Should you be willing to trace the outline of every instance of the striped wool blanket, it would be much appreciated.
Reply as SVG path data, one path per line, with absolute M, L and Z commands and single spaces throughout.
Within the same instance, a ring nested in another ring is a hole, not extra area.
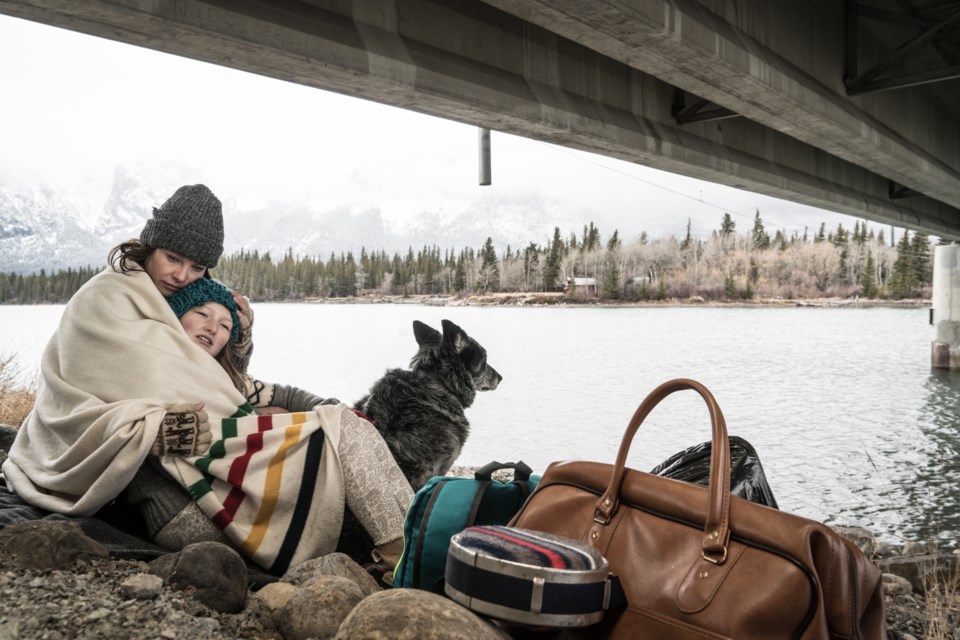
M 337 451 L 340 423 L 348 409 L 343 404 L 319 407 L 308 413 L 239 416 L 223 419 L 219 426 L 213 426 L 214 442 L 206 456 L 194 458 L 163 457 L 164 469 L 186 488 L 199 507 L 226 535 L 237 548 L 271 573 L 282 574 L 290 566 L 335 550 L 341 528 L 344 500 L 342 477 Z

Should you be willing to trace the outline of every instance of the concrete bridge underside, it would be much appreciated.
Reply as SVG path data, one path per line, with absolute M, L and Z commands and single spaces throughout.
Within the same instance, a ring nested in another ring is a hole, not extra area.
M 2 13 L 488 128 L 555 143 L 950 239 L 960 239 L 960 5 L 956 0 L 529 0 L 175 0 L 0 0 Z

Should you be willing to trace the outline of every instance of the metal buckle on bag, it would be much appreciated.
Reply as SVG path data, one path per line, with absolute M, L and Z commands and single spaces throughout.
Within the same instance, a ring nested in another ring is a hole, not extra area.
M 603 515 L 599 509 L 595 508 L 594 516 L 593 521 L 598 523 L 602 525 L 606 525 L 610 522 L 612 514 L 607 515 Z M 604 507 L 610 508 L 613 502 L 609 496 L 604 499 L 603 503 Z
M 725 544 L 723 548 L 723 553 L 720 558 L 716 558 L 708 556 L 703 550 L 701 553 L 703 559 L 716 565 L 722 565 L 727 559 L 728 548 Z
M 543 600 L 545 581 L 543 577 L 537 576 L 532 579 L 532 583 L 530 607 L 530 613 L 538 614 L 542 611 Z

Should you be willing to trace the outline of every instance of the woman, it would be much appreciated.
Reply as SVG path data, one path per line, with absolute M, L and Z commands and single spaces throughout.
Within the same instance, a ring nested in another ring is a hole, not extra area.
M 43 353 L 35 407 L 20 428 L 3 469 L 8 487 L 32 505 L 70 516 L 91 515 L 113 499 L 127 486 L 151 450 L 159 450 L 166 435 L 177 434 L 178 450 L 191 455 L 205 450 L 210 440 L 204 403 L 209 411 L 210 398 L 199 398 L 197 387 L 179 384 L 176 376 L 163 376 L 149 366 L 151 360 L 164 366 L 187 366 L 179 324 L 157 321 L 170 311 L 164 297 L 205 275 L 209 267 L 216 265 L 222 252 L 223 228 L 221 202 L 202 184 L 180 187 L 148 220 L 139 239 L 126 242 L 111 253 L 112 265 L 90 280 L 72 297 Z M 238 399 L 222 397 L 213 408 L 225 413 Z
M 70 516 L 91 515 L 118 496 L 141 470 L 161 465 L 182 487 L 184 477 L 193 477 L 195 459 L 210 447 L 212 425 L 219 431 L 225 418 L 243 417 L 250 407 L 221 366 L 189 340 L 165 299 L 203 276 L 217 263 L 222 252 L 223 232 L 221 201 L 203 184 L 179 188 L 149 219 L 138 241 L 125 243 L 111 253 L 111 266 L 87 282 L 67 304 L 57 330 L 43 353 L 35 407 L 18 432 L 2 470 L 9 488 L 25 501 L 37 507 Z M 326 481 L 330 491 L 322 492 L 310 513 L 317 528 L 308 544 L 297 544 L 289 561 L 300 561 L 337 543 L 343 500 L 335 496 L 343 481 L 337 454 L 341 415 L 329 410 L 302 428 L 303 442 L 324 442 L 310 469 Z M 249 344 L 249 326 L 246 336 L 238 335 L 234 350 Z M 302 451 L 292 442 L 289 461 L 296 462 Z M 245 329 L 238 310 L 239 335 Z M 335 514 L 328 521 L 315 514 Z

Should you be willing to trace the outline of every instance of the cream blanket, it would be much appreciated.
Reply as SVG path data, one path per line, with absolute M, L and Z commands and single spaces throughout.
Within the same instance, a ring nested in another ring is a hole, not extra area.
M 72 516 L 91 515 L 124 490 L 148 455 L 168 403 L 204 401 L 215 443 L 206 458 L 163 457 L 162 464 L 171 476 L 191 492 L 201 508 L 237 546 L 264 567 L 297 562 L 333 551 L 341 528 L 344 497 L 342 473 L 337 452 L 342 404 L 318 411 L 261 421 L 253 412 L 219 364 L 186 336 L 176 316 L 146 273 L 121 274 L 108 268 L 89 281 L 73 296 L 43 354 L 35 408 L 22 426 L 2 470 L 12 491 L 35 506 Z

